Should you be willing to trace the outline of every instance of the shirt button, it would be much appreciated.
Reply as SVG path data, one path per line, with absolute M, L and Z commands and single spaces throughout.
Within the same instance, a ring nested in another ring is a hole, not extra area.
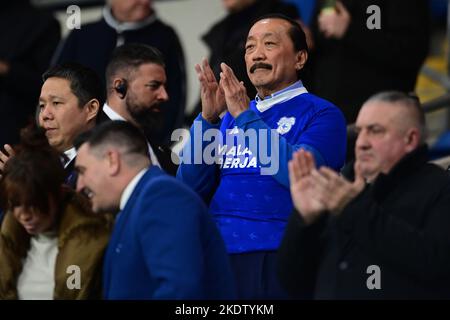
M 342 270 L 346 270 L 348 267 L 348 263 L 345 261 L 343 261 L 339 263 L 339 269 Z

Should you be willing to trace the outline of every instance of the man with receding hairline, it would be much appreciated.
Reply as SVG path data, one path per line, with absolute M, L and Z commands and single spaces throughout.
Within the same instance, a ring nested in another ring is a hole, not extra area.
M 225 242 L 231 261 L 238 288 L 238 299 L 278 299 L 286 297 L 278 282 L 275 271 L 276 255 L 292 206 L 289 190 L 287 163 L 295 150 L 306 149 L 313 153 L 321 164 L 325 164 L 337 170 L 343 165 L 345 154 L 345 122 L 342 114 L 334 105 L 309 93 L 300 80 L 299 74 L 307 61 L 308 51 L 305 34 L 297 22 L 285 16 L 273 14 L 259 18 L 249 30 L 245 47 L 245 58 L 247 73 L 257 92 L 256 100 L 249 101 L 242 79 L 237 79 L 232 67 L 222 62 L 219 82 L 205 59 L 196 69 L 201 86 L 202 111 L 191 128 L 191 138 L 183 153 L 194 157 L 180 164 L 177 177 L 192 187 L 208 202 Z M 196 164 L 196 160 L 206 153 L 206 144 L 196 139 L 198 130 L 205 134 L 215 129 L 218 133 L 219 147 L 213 164 L 205 162 Z M 271 166 L 278 168 L 267 175 L 267 163 L 263 162 L 266 155 L 271 159 Z M 257 137 L 251 141 L 232 137 L 241 133 Z M 270 156 L 261 151 L 270 147 Z M 279 142 L 272 143 L 272 136 Z
M 105 255 L 103 273 L 103 294 L 106 299 L 235 299 L 234 285 L 228 260 L 222 240 L 215 224 L 202 201 L 195 193 L 182 183 L 164 173 L 159 167 L 152 164 L 149 158 L 146 139 L 138 128 L 126 121 L 109 121 L 99 125 L 88 135 L 80 137 L 76 144 L 78 152 L 76 168 L 79 173 L 77 190 L 87 195 L 91 201 L 94 213 L 118 212 L 113 232 Z
M 425 144 L 425 123 L 423 111 L 418 99 L 396 91 L 376 94 L 362 106 L 356 121 L 357 140 L 355 149 L 356 161 L 348 166 L 342 176 L 325 167 L 314 169 L 314 157 L 307 151 L 298 151 L 289 165 L 291 192 L 295 208 L 287 228 L 280 250 L 280 277 L 284 285 L 293 296 L 304 296 L 306 292 L 318 299 L 427 299 L 450 298 L 450 206 L 450 178 L 444 170 L 427 162 L 427 148 Z

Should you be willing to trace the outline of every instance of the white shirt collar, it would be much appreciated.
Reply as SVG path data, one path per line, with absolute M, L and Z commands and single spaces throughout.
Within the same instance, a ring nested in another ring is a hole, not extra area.
M 105 102 L 103 106 L 103 110 L 106 114 L 111 120 L 115 120 L 126 121 L 126 119 L 124 118 L 119 114 L 115 111 Z M 150 144 L 147 141 L 149 153 L 152 164 L 157 166 L 161 168 L 161 166 Z
M 66 168 L 71 161 L 76 157 L 77 153 L 75 147 L 73 147 L 69 149 L 65 151 L 64 150 L 64 154 L 67 158 L 67 160 L 64 164 L 64 168 Z
M 301 94 L 309 92 L 305 88 L 300 80 L 293 84 L 277 92 L 270 95 L 263 100 L 257 95 L 255 99 L 256 103 L 256 107 L 261 113 L 269 109 L 275 105 L 280 103 L 285 102 Z
M 125 121 L 127 120 L 114 110 L 105 102 L 103 106 L 103 112 L 112 120 L 120 120 Z
M 148 169 L 149 168 L 144 168 L 129 182 L 127 186 L 122 193 L 120 201 L 120 210 L 124 209 L 126 205 L 136 186 Z

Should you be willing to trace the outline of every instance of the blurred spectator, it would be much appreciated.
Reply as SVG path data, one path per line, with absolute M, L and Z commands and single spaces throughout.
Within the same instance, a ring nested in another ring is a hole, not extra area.
M 88 201 L 81 196 L 62 186 L 64 179 L 64 172 L 58 152 L 50 146 L 43 132 L 29 130 L 23 130 L 22 142 L 12 160 L 7 163 L 0 184 L 1 207 L 6 213 L 0 232 L 0 299 L 79 299 L 100 298 L 101 263 L 108 240 L 111 227 L 105 216 L 96 216 L 90 211 Z M 74 284 L 73 289 L 67 284 Z M 76 265 L 79 269 L 71 269 Z
M 104 299 L 231 299 L 235 297 L 233 280 L 223 241 L 212 218 L 200 198 L 184 184 L 166 174 L 149 160 L 147 143 L 145 137 L 138 128 L 125 121 L 110 121 L 101 124 L 92 131 L 80 137 L 76 143 L 78 150 L 76 165 L 79 175 L 77 189 L 89 196 L 95 213 L 118 212 L 114 229 L 106 254 L 104 264 L 103 291 Z
M 374 93 L 386 90 L 397 90 L 405 92 L 414 91 L 417 75 L 428 51 L 429 39 L 429 5 L 427 0 L 344 0 L 340 1 L 318 0 L 316 13 L 312 26 L 314 36 L 315 50 L 311 52 L 312 59 L 311 64 L 312 80 L 306 82 L 312 92 L 334 103 L 343 110 L 348 123 L 354 123 L 361 105 Z M 371 11 L 367 14 L 368 6 L 375 5 L 380 8 L 379 15 Z M 367 26 L 373 24 L 377 18 L 380 22 L 380 29 L 371 29 Z M 329 7 L 334 1 L 336 6 Z
M 228 13 L 225 17 L 214 25 L 206 34 L 202 36 L 202 39 L 209 49 L 210 53 L 209 63 L 217 79 L 221 71 L 220 64 L 223 62 L 232 67 L 236 76 L 239 80 L 243 81 L 250 99 L 254 99 L 256 95 L 256 89 L 252 84 L 247 74 L 244 57 L 247 34 L 255 19 L 270 13 L 280 13 L 295 19 L 299 18 L 298 12 L 295 6 L 283 3 L 278 0 L 222 0 L 225 8 Z M 193 112 L 186 121 L 190 126 L 201 110 L 201 102 L 199 101 L 196 105 Z
M 0 13 L 0 59 L 0 149 L 5 143 L 15 144 L 19 142 L 19 130 L 28 123 L 32 121 L 41 83 L 41 75 L 48 67 L 52 55 L 60 38 L 60 27 L 58 21 L 50 15 L 31 6 L 28 0 L 3 1 Z
M 171 134 L 174 129 L 181 126 L 184 116 L 186 93 L 186 86 L 185 65 L 183 51 L 178 37 L 173 28 L 165 24 L 157 18 L 156 12 L 152 7 L 152 0 L 109 0 L 103 10 L 103 18 L 99 21 L 82 26 L 79 30 L 73 30 L 61 45 L 54 58 L 55 62 L 75 61 L 92 68 L 104 79 L 106 67 L 113 51 L 117 47 L 125 43 L 142 43 L 156 47 L 163 53 L 168 77 L 167 82 L 167 90 L 170 96 L 170 101 L 163 103 L 165 111 L 162 128 L 152 136 L 155 143 L 169 143 Z

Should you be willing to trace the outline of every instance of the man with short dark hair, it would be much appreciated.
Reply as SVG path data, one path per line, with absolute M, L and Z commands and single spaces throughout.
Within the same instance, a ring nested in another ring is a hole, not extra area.
M 286 296 L 279 286 L 275 271 L 276 254 L 289 214 L 292 210 L 292 201 L 289 194 L 289 187 L 287 163 L 295 150 L 303 148 L 310 151 L 319 159 L 319 163 L 327 165 L 337 170 L 343 165 L 345 153 L 345 122 L 342 114 L 334 105 L 307 92 L 299 78 L 298 74 L 307 61 L 308 53 L 305 34 L 297 22 L 282 15 L 271 15 L 260 18 L 252 27 L 247 36 L 245 59 L 248 76 L 258 92 L 255 100 L 249 101 L 243 83 L 238 80 L 230 67 L 222 63 L 219 83 L 206 60 L 196 67 L 201 86 L 202 110 L 191 129 L 191 138 L 183 152 L 183 157 L 177 177 L 191 186 L 210 204 L 210 210 L 216 219 L 230 255 L 238 287 L 239 298 L 249 299 L 282 298 Z M 212 140 L 210 133 L 215 133 L 216 148 L 212 148 L 206 143 Z M 214 162 L 205 158 L 212 149 Z M 247 133 L 248 139 L 239 139 Z
M 199 197 L 185 185 L 164 173 L 159 167 L 152 165 L 149 159 L 146 139 L 138 128 L 125 121 L 110 121 L 101 124 L 77 143 L 78 149 L 76 168 L 79 173 L 77 189 L 87 195 L 91 200 L 94 212 L 118 212 L 114 230 L 104 260 L 103 294 L 105 299 L 231 299 L 235 297 L 233 279 L 222 239 L 210 215 Z
M 104 92 L 99 78 L 95 72 L 91 69 L 76 63 L 66 63 L 68 64 L 57 65 L 52 67 L 42 75 L 43 83 L 39 99 L 39 104 L 37 118 L 38 123 L 44 130 L 50 145 L 62 154 L 64 154 L 64 166 L 67 174 L 66 183 L 75 188 L 76 179 L 76 175 L 73 169 L 76 152 L 73 145 L 75 137 L 81 133 L 94 127 L 99 109 L 103 102 Z M 0 152 L 0 169 L 2 169 L 4 164 L 14 152 L 10 145 L 5 148 L 8 154 Z
M 73 169 L 76 152 L 73 145 L 75 137 L 84 132 L 94 127 L 99 109 L 104 99 L 104 92 L 98 75 L 90 68 L 74 63 L 68 63 L 66 64 L 54 66 L 44 73 L 43 78 L 43 83 L 39 100 L 39 112 L 38 117 L 39 125 L 44 128 L 48 140 L 51 146 L 66 156 L 64 164 L 67 175 L 66 183 L 74 187 L 76 182 L 76 175 Z
M 166 85 L 167 81 L 163 57 L 160 51 L 156 48 L 141 44 L 127 44 L 117 48 L 113 53 L 106 70 L 107 100 L 103 107 L 103 111 L 100 116 L 99 121 L 116 120 L 124 120 L 132 123 L 143 131 L 149 143 L 149 153 L 153 164 L 161 167 L 170 174 L 175 175 L 177 167 L 172 161 L 171 151 L 167 146 L 163 146 L 157 143 L 156 134 L 164 123 L 164 113 L 170 111 L 163 109 L 163 103 L 169 100 Z
M 357 138 L 355 151 L 356 161 L 348 166 L 341 177 L 327 167 L 315 168 L 313 155 L 303 150 L 296 153 L 289 166 L 292 199 L 296 210 L 291 217 L 280 250 L 280 277 L 284 285 L 293 296 L 303 296 L 308 292 L 318 299 L 432 299 L 450 298 L 450 232 L 450 178 L 444 170 L 427 162 L 427 150 L 424 140 L 425 121 L 423 111 L 417 99 L 400 92 L 383 92 L 372 97 L 361 107 L 356 123 Z

